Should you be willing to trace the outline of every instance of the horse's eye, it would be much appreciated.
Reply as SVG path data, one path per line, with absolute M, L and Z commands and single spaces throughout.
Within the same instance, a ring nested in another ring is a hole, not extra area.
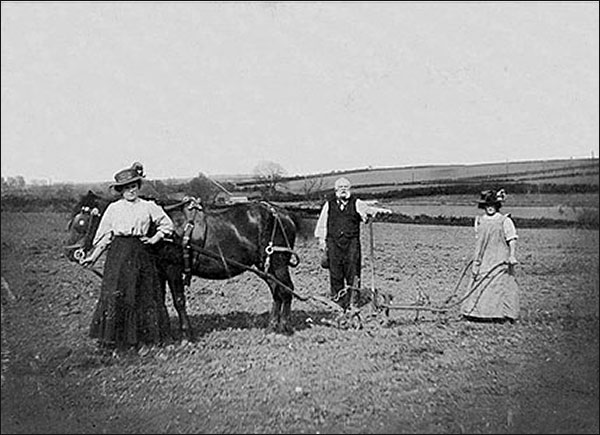
M 84 219 L 80 219 L 78 222 L 80 226 L 84 226 L 85 225 L 85 221 Z

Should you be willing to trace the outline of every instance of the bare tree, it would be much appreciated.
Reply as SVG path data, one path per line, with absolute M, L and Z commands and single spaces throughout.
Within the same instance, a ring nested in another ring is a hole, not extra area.
M 257 177 L 264 185 L 268 193 L 271 194 L 276 191 L 277 184 L 281 182 L 281 181 L 288 172 L 279 164 L 271 161 L 260 161 L 254 169 L 254 173 Z
M 306 199 L 309 199 L 313 193 L 317 192 L 323 189 L 324 182 L 324 178 L 321 174 L 320 176 L 313 176 L 315 177 L 308 176 L 304 177 L 304 179 L 302 187 L 302 191 Z

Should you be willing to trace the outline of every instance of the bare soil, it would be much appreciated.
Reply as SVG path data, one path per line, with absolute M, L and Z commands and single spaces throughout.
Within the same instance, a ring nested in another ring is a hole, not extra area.
M 443 314 L 393 309 L 385 322 L 365 322 L 362 329 L 343 329 L 330 326 L 322 319 L 334 319 L 335 312 L 314 300 L 293 302 L 294 335 L 286 336 L 264 333 L 271 302 L 267 286 L 251 272 L 225 282 L 194 279 L 188 291 L 188 308 L 199 340 L 150 349 L 148 353 L 108 356 L 99 354 L 87 334 L 101 281 L 90 272 L 67 262 L 61 252 L 67 215 L 56 213 L 2 213 L 2 372 L 1 433 L 599 433 L 599 275 L 598 230 L 520 229 L 518 279 L 522 294 L 521 320 L 514 324 L 471 323 L 460 320 L 457 308 Z M 374 228 L 375 261 L 370 269 L 368 231 L 363 231 L 364 266 L 363 284 L 393 295 L 395 304 L 413 303 L 423 294 L 439 305 L 453 293 L 472 249 L 472 228 L 375 223 Z M 292 274 L 298 293 L 317 295 L 327 289 L 327 272 L 320 268 L 316 242 L 302 238 L 296 246 L 302 261 Z M 177 318 L 169 298 L 172 327 L 176 330 Z

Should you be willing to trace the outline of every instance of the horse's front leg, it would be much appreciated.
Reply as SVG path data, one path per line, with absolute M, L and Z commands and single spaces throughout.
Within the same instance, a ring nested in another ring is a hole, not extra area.
M 277 267 L 273 267 L 270 271 L 287 289 L 280 284 L 275 282 L 271 283 L 271 289 L 273 297 L 273 307 L 271 315 L 271 324 L 277 332 L 289 335 L 293 334 L 293 328 L 291 324 L 291 311 L 292 295 L 289 290 L 293 290 L 293 286 L 287 265 L 280 265 Z
M 278 291 L 277 286 L 271 279 L 267 283 L 271 291 L 273 301 L 272 306 L 269 317 L 269 323 L 267 327 L 267 333 L 274 333 L 279 332 L 280 321 L 281 315 L 281 307 L 283 302 L 280 296 Z
M 187 314 L 186 306 L 185 289 L 183 278 L 183 271 L 181 266 L 177 265 L 166 266 L 166 278 L 168 282 L 171 293 L 174 306 L 178 314 L 179 322 L 179 327 L 182 338 L 189 341 L 195 341 L 194 332 L 192 328 L 191 323 Z
M 286 335 L 290 335 L 294 333 L 293 327 L 291 323 L 291 307 L 292 297 L 289 293 L 284 291 L 282 296 L 283 302 L 281 308 L 280 327 L 280 331 Z

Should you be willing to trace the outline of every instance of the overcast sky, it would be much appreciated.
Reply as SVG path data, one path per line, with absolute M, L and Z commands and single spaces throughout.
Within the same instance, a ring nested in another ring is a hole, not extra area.
M 599 2 L 268 2 L 2 2 L 1 18 L 1 165 L 3 177 L 22 175 L 28 180 L 48 177 L 53 181 L 109 181 L 115 172 L 139 159 L 145 166 L 149 178 L 192 177 L 201 172 L 208 175 L 251 173 L 262 160 L 280 164 L 290 175 L 359 168 L 460 163 L 473 163 L 583 157 L 599 155 Z

